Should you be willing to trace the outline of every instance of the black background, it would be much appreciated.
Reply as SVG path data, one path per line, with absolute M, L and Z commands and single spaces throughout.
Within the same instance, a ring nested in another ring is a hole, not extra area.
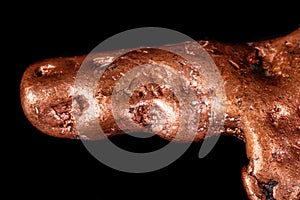
M 295 5 L 285 4 L 263 6 L 259 3 L 250 3 L 244 2 L 221 5 L 215 2 L 197 5 L 185 2 L 164 5 L 153 2 L 142 2 L 131 5 L 127 3 L 122 4 L 115 2 L 109 3 L 71 3 L 66 5 L 51 3 L 18 5 L 18 11 L 13 5 L 8 8 L 12 11 L 3 17 L 4 43 L 9 43 L 5 47 L 4 68 L 10 72 L 4 74 L 2 81 L 5 94 L 12 92 L 11 99 L 4 103 L 3 110 L 6 119 L 3 124 L 8 130 L 3 131 L 3 158 L 8 160 L 2 163 L 8 169 L 3 172 L 9 176 L 5 184 L 7 188 L 12 189 L 11 196 L 18 195 L 25 197 L 37 197 L 41 199 L 45 197 L 75 197 L 79 195 L 88 195 L 98 199 L 108 195 L 113 198 L 119 195 L 123 198 L 174 198 L 182 195 L 187 199 L 193 198 L 204 199 L 247 199 L 241 180 L 241 168 L 247 164 L 246 153 L 244 143 L 235 138 L 227 137 L 221 137 L 216 146 L 208 156 L 201 160 L 197 156 L 201 143 L 193 144 L 181 158 L 165 168 L 154 172 L 142 174 L 133 174 L 116 171 L 100 163 L 89 154 L 80 141 L 54 138 L 43 134 L 33 127 L 27 120 L 23 113 L 20 105 L 19 88 L 22 75 L 28 65 L 39 60 L 59 56 L 70 56 L 88 53 L 98 44 L 109 37 L 120 32 L 133 28 L 149 26 L 170 28 L 181 32 L 195 39 L 214 39 L 224 42 L 242 42 L 270 38 L 286 34 L 299 26 L 299 17 Z M 118 143 L 132 148 L 137 151 L 146 149 L 152 146 L 160 145 L 165 142 L 156 138 L 140 144 L 128 137 L 120 137 L 113 140 Z M 14 86 L 11 90 L 8 86 Z

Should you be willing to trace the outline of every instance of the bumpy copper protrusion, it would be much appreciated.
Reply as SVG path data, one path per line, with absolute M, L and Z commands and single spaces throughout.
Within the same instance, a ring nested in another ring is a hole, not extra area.
M 249 165 L 242 170 L 243 182 L 248 195 L 251 200 L 264 199 L 295 199 L 300 199 L 300 57 L 300 28 L 286 36 L 270 40 L 238 44 L 224 44 L 213 41 L 199 41 L 213 59 L 220 71 L 224 82 L 227 97 L 226 108 L 226 119 L 223 134 L 233 135 L 245 141 Z M 39 62 L 29 66 L 24 74 L 21 85 L 21 100 L 25 115 L 33 125 L 43 132 L 53 136 L 65 138 L 78 138 L 76 131 L 76 126 L 71 108 L 72 102 L 71 92 L 74 85 L 76 73 L 85 56 L 66 58 L 55 58 Z M 139 89 L 133 94 L 132 105 L 140 100 L 139 91 L 144 95 L 147 91 L 152 94 L 146 98 L 153 97 L 159 99 L 164 98 L 171 102 L 176 108 L 176 99 L 167 99 L 165 95 L 170 95 L 170 92 L 162 88 L 158 89 L 152 84 Z M 133 120 L 142 125 L 147 125 L 147 104 L 143 108 L 135 107 L 131 109 Z M 107 118 L 101 122 L 106 129 L 106 134 L 110 136 L 118 133 L 113 121 L 104 113 Z M 172 58 L 164 56 L 164 52 L 156 52 L 156 56 L 161 57 L 164 62 L 172 64 Z M 108 59 L 115 54 L 113 52 L 96 55 L 103 60 Z M 77 100 L 84 109 L 84 100 L 77 96 Z M 205 133 L 199 132 L 197 139 L 204 139 Z M 136 60 L 142 59 L 142 55 L 136 54 Z M 173 138 L 162 135 L 166 139 Z M 114 75 L 114 71 L 111 71 L 110 76 Z

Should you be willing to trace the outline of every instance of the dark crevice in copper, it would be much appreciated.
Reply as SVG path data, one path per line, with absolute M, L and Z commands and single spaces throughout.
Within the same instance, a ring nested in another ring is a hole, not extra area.
M 266 199 L 267 200 L 275 200 L 275 198 L 273 196 L 273 189 L 278 183 L 278 182 L 274 180 L 271 180 L 267 183 L 261 183 L 261 185 L 263 189 L 263 194 L 265 195 Z

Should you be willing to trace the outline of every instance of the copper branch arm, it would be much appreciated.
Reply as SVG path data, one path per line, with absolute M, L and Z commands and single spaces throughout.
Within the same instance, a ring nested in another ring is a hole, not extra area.
M 221 134 L 228 134 L 237 137 L 245 142 L 249 165 L 243 169 L 242 178 L 248 197 L 253 200 L 260 199 L 300 199 L 300 44 L 300 28 L 283 37 L 268 40 L 238 44 L 227 44 L 214 41 L 198 41 L 209 54 L 221 73 L 227 97 L 226 104 L 226 119 Z M 71 93 L 77 72 L 85 56 L 72 57 L 53 58 L 35 63 L 28 67 L 23 76 L 20 90 L 22 106 L 25 114 L 30 122 L 41 131 L 52 136 L 64 138 L 79 138 L 72 110 L 72 97 Z M 186 67 L 187 71 L 182 74 L 189 78 L 189 73 L 192 68 L 190 64 L 182 65 L 185 61 L 181 57 L 172 55 L 160 50 L 148 49 L 146 54 L 140 50 L 133 51 L 126 55 L 128 59 L 117 59 L 112 63 L 99 81 L 99 85 L 94 93 L 98 103 L 101 114 L 98 119 L 106 136 L 111 136 L 123 133 L 122 129 L 115 123 L 111 109 L 112 86 L 130 69 L 137 65 L 150 60 L 179 69 Z M 173 126 L 168 128 L 169 132 L 161 131 L 155 133 L 168 140 L 172 139 L 178 127 L 180 112 L 178 101 L 171 91 L 154 84 L 150 84 L 136 89 L 130 96 L 130 115 L 124 116 L 138 125 L 127 128 L 131 131 L 139 131 L 137 127 L 143 127 L 149 125 L 149 106 L 158 105 L 157 101 L 168 103 L 159 108 L 171 113 L 175 118 L 167 119 L 167 123 Z M 96 56 L 99 62 L 114 56 L 119 51 L 100 53 Z M 201 122 L 194 141 L 199 141 L 204 138 L 206 131 Z M 81 106 L 85 107 L 84 99 L 77 98 Z M 181 141 L 189 140 L 188 136 L 182 136 Z M 202 123 L 207 121 L 207 116 L 203 115 Z M 209 107 L 204 107 L 204 113 L 209 111 Z M 205 92 L 198 97 L 205 98 Z M 93 140 L 93 134 L 88 136 Z M 155 127 L 151 130 L 155 132 Z

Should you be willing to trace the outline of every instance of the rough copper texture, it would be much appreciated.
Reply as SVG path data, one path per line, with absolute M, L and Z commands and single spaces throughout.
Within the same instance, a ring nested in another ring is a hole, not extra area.
M 169 89 L 167 84 L 160 85 L 153 83 L 149 83 L 137 88 L 132 88 L 134 92 L 126 95 L 130 96 L 128 117 L 124 114 L 124 119 L 115 119 L 124 124 L 123 126 L 127 131 L 140 133 L 139 126 L 142 127 L 148 126 L 148 130 L 164 138 L 169 140 L 173 139 L 180 125 L 182 115 L 180 106 L 175 94 Z M 182 76 L 188 77 L 186 84 L 190 87 L 192 76 L 197 79 L 202 86 L 204 81 L 199 72 L 193 70 L 193 66 L 179 56 L 161 49 L 147 48 L 132 51 L 113 61 L 103 74 L 99 82 L 96 97 L 98 102 L 100 115 L 99 118 L 100 124 L 107 137 L 116 134 L 121 134 L 121 130 L 114 121 L 111 109 L 111 98 L 115 84 L 130 70 L 148 63 L 155 63 L 155 65 L 171 65 L 176 71 L 180 71 Z M 200 103 L 199 108 L 201 112 L 199 119 L 199 123 L 195 140 L 201 140 L 205 135 L 209 123 L 208 116 L 210 109 L 207 105 Z M 167 73 L 160 66 L 161 71 L 156 71 L 157 67 L 153 67 L 153 69 L 150 73 L 163 75 L 167 76 Z M 202 88 L 201 93 L 197 95 L 198 102 L 201 102 L 201 98 L 207 96 L 208 91 Z M 133 76 L 132 79 L 138 79 L 146 80 L 149 72 L 143 71 L 139 78 Z M 189 135 L 183 134 L 178 140 L 182 141 L 189 140 Z M 132 127 L 128 127 L 128 120 L 134 121 L 138 126 Z M 198 88 L 193 86 L 192 91 L 196 93 Z M 121 91 L 121 93 L 127 93 L 128 87 Z M 115 112 L 122 112 L 120 109 Z M 130 85 L 135 81 L 133 80 Z M 192 71 L 195 73 L 190 73 Z
M 262 199 L 300 199 L 300 52 L 300 28 L 283 37 L 268 40 L 238 44 L 226 44 L 213 41 L 199 41 L 213 59 L 220 71 L 224 82 L 227 97 L 226 106 L 226 112 L 227 116 L 222 134 L 229 134 L 237 137 L 245 142 L 249 165 L 242 170 L 242 177 L 246 192 L 251 200 Z M 74 117 L 71 111 L 72 99 L 71 92 L 76 74 L 85 56 L 65 58 L 54 58 L 35 63 L 28 67 L 24 74 L 21 85 L 21 100 L 25 115 L 33 125 L 43 132 L 53 136 L 65 138 L 78 138 Z M 171 96 L 171 92 L 151 84 L 137 89 L 132 95 L 130 104 L 134 105 L 143 100 L 147 103 L 130 108 L 132 120 L 141 126 L 149 125 L 148 113 L 153 99 L 163 99 L 171 104 L 176 116 L 180 115 L 176 98 Z M 115 68 L 112 65 L 95 94 L 98 98 L 100 107 L 103 102 L 103 96 L 110 96 L 111 77 L 129 69 L 133 65 L 128 61 L 124 63 L 119 60 Z M 102 107 L 103 114 L 100 123 L 104 128 L 105 134 L 109 136 L 120 133 L 112 118 L 110 108 L 108 104 Z M 164 52 L 157 51 L 146 55 L 156 55 L 156 59 L 179 68 L 180 58 L 173 59 Z M 158 133 L 162 138 L 171 139 L 173 131 L 176 131 L 176 121 L 171 125 L 175 128 L 167 136 L 164 132 Z M 146 58 L 137 51 L 130 56 L 141 62 Z M 96 55 L 104 59 L 113 56 L 114 52 L 110 52 Z M 203 139 L 206 131 L 198 131 L 196 137 L 197 141 Z M 78 97 L 78 101 L 84 105 L 84 101 Z M 188 70 L 192 66 L 186 66 Z

